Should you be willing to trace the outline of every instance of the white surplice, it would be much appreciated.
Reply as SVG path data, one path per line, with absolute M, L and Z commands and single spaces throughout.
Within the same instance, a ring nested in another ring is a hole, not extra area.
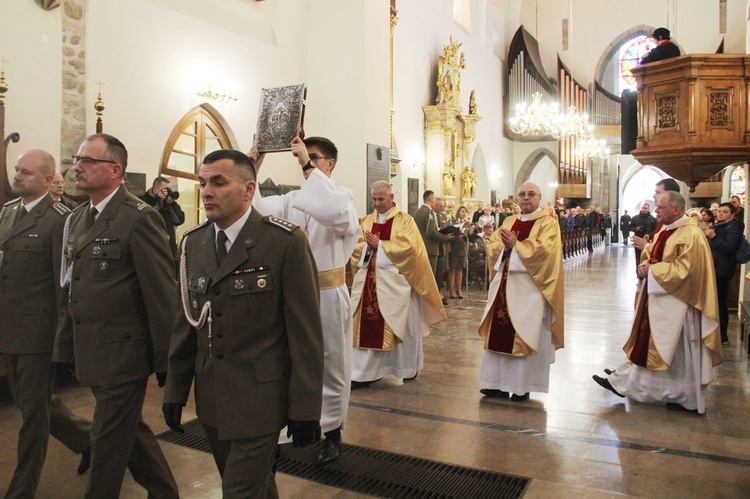
M 337 184 L 318 169 L 314 169 L 300 190 L 293 191 L 284 195 L 262 198 L 257 190 L 252 204 L 261 214 L 277 216 L 288 220 L 307 230 L 309 242 L 319 272 L 346 266 L 357 243 L 360 232 L 354 196 L 351 190 Z M 352 331 L 352 307 L 347 286 L 344 284 L 335 288 L 320 290 L 320 305 L 324 339 L 324 373 L 321 427 L 324 433 L 344 426 L 349 402 L 350 386 Z M 287 434 L 282 429 L 282 438 Z

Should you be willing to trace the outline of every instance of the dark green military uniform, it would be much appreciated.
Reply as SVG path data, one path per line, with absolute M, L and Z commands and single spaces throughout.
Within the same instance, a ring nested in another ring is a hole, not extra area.
M 323 345 L 316 266 L 304 233 L 291 223 L 274 217 L 263 217 L 253 209 L 220 267 L 217 259 L 215 225 L 207 223 L 188 232 L 184 239 L 186 271 L 182 277 L 187 308 L 193 320 L 197 320 L 208 301 L 213 322 L 196 328 L 181 313 L 176 324 L 171 346 L 164 402 L 186 404 L 194 376 L 197 414 L 209 438 L 222 479 L 224 497 L 264 497 L 275 494 L 275 485 L 271 470 L 278 435 L 289 419 L 303 421 L 320 420 L 322 399 Z
M 16 219 L 21 206 L 20 198 L 5 204 L 0 214 L 0 315 L 0 348 L 7 368 L 9 384 L 15 401 L 22 413 L 23 423 L 19 431 L 17 466 L 6 497 L 34 497 L 45 458 L 50 433 L 75 453 L 80 453 L 89 446 L 90 423 L 71 414 L 58 398 L 51 404 L 52 375 L 51 360 L 58 315 L 58 300 L 60 295 L 59 274 L 63 225 L 70 210 L 47 194 L 16 224 Z
M 92 434 L 92 471 L 87 496 L 100 497 L 118 497 L 126 466 L 136 481 L 156 497 L 176 497 L 178 493 L 171 471 L 151 430 L 143 421 L 141 414 L 148 378 L 152 372 L 166 372 L 169 340 L 174 316 L 177 310 L 174 266 L 162 218 L 158 213 L 120 186 L 88 231 L 85 226 L 91 203 L 80 205 L 71 215 L 64 242 L 66 264 L 62 273 L 69 276 L 70 287 L 68 311 L 57 335 L 53 359 L 62 362 L 76 361 L 76 374 L 80 383 L 91 387 L 96 401 Z

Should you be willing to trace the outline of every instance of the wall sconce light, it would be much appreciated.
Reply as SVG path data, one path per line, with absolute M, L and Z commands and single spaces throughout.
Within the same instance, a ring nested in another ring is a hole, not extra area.
M 420 168 L 418 169 L 424 168 L 425 164 L 425 156 L 420 150 L 415 147 L 411 149 L 410 155 L 412 164 L 415 169 Z
M 502 177 L 502 173 L 501 171 L 497 169 L 493 169 L 491 172 L 491 179 L 493 183 L 497 183 Z
M 549 185 L 551 188 L 556 189 L 558 188 L 559 184 L 557 181 L 553 181 L 555 182 L 550 182 Z
M 219 102 L 228 103 L 236 103 L 238 100 L 237 94 L 232 95 L 220 90 L 216 91 L 212 91 L 210 83 L 208 89 L 204 89 L 197 92 L 197 95 L 207 99 Z

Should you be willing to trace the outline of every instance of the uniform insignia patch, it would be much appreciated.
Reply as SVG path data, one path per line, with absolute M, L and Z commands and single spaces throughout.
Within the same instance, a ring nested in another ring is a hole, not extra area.
M 108 272 L 109 268 L 109 264 L 106 262 L 102 262 L 99 264 L 99 268 L 100 272 Z
M 270 269 L 270 267 L 268 266 L 258 266 L 260 267 L 256 267 L 244 269 L 239 269 L 232 272 L 231 271 L 231 275 L 237 275 L 250 273 L 255 272 L 266 271 Z
M 149 205 L 143 202 L 139 202 L 136 206 L 137 211 L 141 211 L 147 207 Z
M 92 250 L 93 255 L 97 256 L 101 254 L 102 251 L 100 246 L 94 246 Z
M 236 279 L 235 280 L 233 284 L 233 285 L 236 290 L 241 290 L 245 288 L 245 281 L 242 279 L 238 279 L 240 278 Z
M 55 202 L 52 206 L 54 210 L 58 212 L 61 215 L 65 215 L 71 212 L 71 211 L 68 207 L 63 204 L 59 202 Z
M 284 230 L 291 233 L 299 227 L 298 226 L 287 220 L 279 217 L 269 216 L 264 219 L 269 223 Z
M 111 244 L 115 242 L 118 242 L 120 240 L 117 238 L 95 238 L 93 242 L 104 245 Z
M 266 287 L 267 283 L 265 276 L 259 276 L 256 283 L 258 288 L 262 289 Z

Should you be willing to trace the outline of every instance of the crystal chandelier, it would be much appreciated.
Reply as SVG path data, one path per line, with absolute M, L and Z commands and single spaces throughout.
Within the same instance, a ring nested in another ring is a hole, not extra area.
M 598 158 L 603 159 L 610 155 L 610 149 L 608 148 L 604 139 L 596 139 L 594 135 L 589 138 L 586 138 L 578 141 L 576 147 L 575 153 L 577 157 L 593 159 Z
M 533 94 L 532 104 L 522 103 L 517 104 L 515 115 L 509 119 L 509 127 L 514 133 L 526 136 L 550 136 L 558 140 L 567 137 L 573 136 L 585 139 L 593 137 L 593 126 L 589 122 L 588 115 L 575 113 L 575 107 L 571 107 L 568 113 L 564 114 L 560 112 L 556 103 L 542 104 L 542 95 L 539 91 Z

